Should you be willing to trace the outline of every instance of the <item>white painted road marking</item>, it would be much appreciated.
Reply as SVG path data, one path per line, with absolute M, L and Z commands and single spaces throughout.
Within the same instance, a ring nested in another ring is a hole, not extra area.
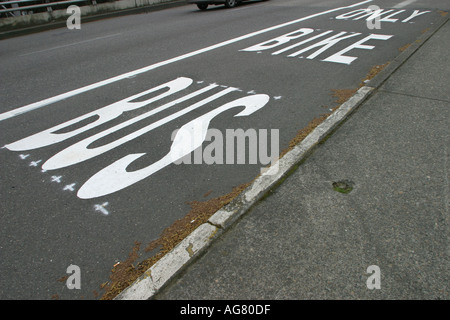
M 98 204 L 94 205 L 94 209 L 101 212 L 105 215 L 109 215 L 109 211 L 105 209 L 105 205 L 106 206 L 110 203 L 106 202 L 100 205 Z
M 65 191 L 66 190 L 74 191 L 74 187 L 76 184 L 77 183 L 73 183 L 69 185 L 66 185 L 63 190 Z
M 314 14 L 298 19 L 264 29 L 254 32 L 229 40 L 201 49 L 173 58 L 154 64 L 126 73 L 89 85 L 49 98 L 8 111 L 0 114 L 0 121 L 8 119 L 31 111 L 48 105 L 77 95 L 118 81 L 135 76 L 142 73 L 182 60 L 222 47 L 262 34 L 268 32 L 288 26 L 323 15 L 345 9 L 351 8 L 372 2 L 372 0 L 367 0 L 347 6 L 335 8 Z
M 109 35 L 86 40 L 72 43 L 64 45 L 54 47 L 45 49 L 43 50 L 35 51 L 19 55 L 20 57 L 25 56 L 31 55 L 33 54 L 46 52 L 58 49 L 74 46 L 90 42 L 108 38 L 120 35 L 123 33 L 117 33 L 115 34 Z
M 305 52 L 307 52 L 313 49 L 318 49 L 314 52 L 306 57 L 308 59 L 313 59 L 339 42 L 343 40 L 361 35 L 361 33 L 350 32 L 342 31 L 332 36 L 322 40 L 298 51 L 290 54 L 286 57 L 296 57 Z M 385 40 L 390 39 L 392 35 L 371 34 L 344 49 L 322 60 L 336 63 L 351 64 L 358 57 L 346 56 L 342 54 L 355 49 L 361 49 L 370 50 L 375 47 L 371 45 L 362 44 L 372 39 L 379 40 Z M 309 28 L 302 28 L 289 33 L 263 42 L 240 51 L 257 52 L 275 48 L 288 43 L 293 39 L 297 39 L 306 35 L 313 33 L 315 29 Z M 272 55 L 276 55 L 292 49 L 328 34 L 334 31 L 329 30 L 302 41 L 299 42 L 272 53 Z
M 98 172 L 87 181 L 83 185 L 78 191 L 77 196 L 82 199 L 89 199 L 111 194 L 134 184 L 148 177 L 172 163 L 182 158 L 201 146 L 205 139 L 210 122 L 217 116 L 222 113 L 231 109 L 244 106 L 244 110 L 240 111 L 235 117 L 248 116 L 259 110 L 266 105 L 270 98 L 265 94 L 247 96 L 230 102 L 219 107 L 187 123 L 180 128 L 174 139 L 169 152 L 159 160 L 148 166 L 131 172 L 126 170 L 129 165 L 147 153 L 136 153 L 125 156 Z
M 189 93 L 190 89 L 184 96 L 178 96 L 174 100 L 152 108 L 148 111 L 111 127 L 75 143 L 54 155 L 42 165 L 43 172 L 68 167 L 100 155 L 180 117 L 232 92 L 244 92 L 233 87 L 213 83 Z M 208 127 L 213 118 L 224 112 L 237 107 L 246 107 L 234 117 L 248 116 L 265 106 L 271 98 L 266 94 L 257 94 L 252 90 L 253 94 L 236 99 L 212 110 L 182 126 L 177 132 L 168 154 L 148 167 L 131 172 L 126 170 L 129 164 L 147 153 L 131 154 L 111 164 L 93 176 L 81 186 L 77 196 L 83 199 L 88 199 L 105 195 L 121 190 L 147 177 L 186 156 L 201 146 L 207 137 Z M 37 149 L 61 142 L 100 125 L 115 119 L 125 112 L 138 109 L 186 89 L 195 81 L 185 77 L 180 77 L 173 80 L 131 96 L 109 105 L 12 143 L 5 146 L 12 151 L 19 151 Z M 189 105 L 135 131 L 106 144 L 91 148 L 89 146 L 101 139 L 151 116 L 183 102 L 191 100 L 200 95 L 200 101 L 191 101 Z M 68 131 L 64 129 L 85 120 L 97 118 L 86 125 Z M 143 101 L 136 99 L 161 90 L 168 89 L 156 96 L 152 96 Z M 216 88 L 225 88 L 206 97 L 202 95 Z M 52 176 L 50 181 L 60 183 L 62 176 Z M 65 186 L 63 190 L 74 191 L 73 184 Z M 36 166 L 43 160 L 34 161 L 29 165 Z M 21 154 L 20 158 L 24 159 L 30 155 Z M 281 99 L 280 95 L 273 99 Z M 65 132 L 58 133 L 61 129 Z M 106 174 L 107 179 L 103 181 Z
M 10 151 L 27 150 L 36 149 L 63 141 L 100 125 L 116 118 L 128 111 L 135 110 L 157 101 L 170 95 L 186 88 L 193 82 L 188 78 L 179 78 L 172 81 L 145 91 L 114 103 L 76 118 L 13 143 L 6 146 Z M 80 128 L 62 134 L 54 133 L 60 130 L 82 121 L 90 119 L 96 117 L 96 120 Z M 135 99 L 153 92 L 168 88 L 167 91 L 153 98 L 138 102 L 133 102 Z M 166 105 L 147 112 L 146 116 L 161 112 L 172 105 Z
M 54 182 L 61 183 L 61 180 L 62 176 L 52 176 L 51 178 L 52 180 L 50 181 Z
M 33 161 L 28 165 L 34 167 L 35 167 L 39 166 L 37 165 L 43 160 L 39 160 L 37 161 Z
M 426 11 L 414 10 L 412 14 L 410 14 L 404 9 L 398 11 L 381 9 L 374 11 L 368 8 L 366 9 L 359 9 L 348 12 L 335 17 L 335 19 L 340 20 L 347 20 L 351 19 L 354 21 L 365 19 L 365 21 L 370 21 L 374 19 L 379 19 L 380 22 L 387 22 L 394 23 L 399 21 L 399 18 L 392 19 L 392 17 L 397 16 L 402 13 L 406 12 L 409 17 L 403 17 L 400 21 L 403 23 L 405 23 L 417 17 L 426 13 L 432 12 L 428 10 Z M 388 14 L 390 14 L 384 17 L 381 16 Z
M 45 162 L 42 168 L 49 170 L 53 170 L 73 165 L 92 158 L 113 149 L 120 145 L 132 140 L 190 112 L 235 90 L 235 88 L 227 88 L 201 101 L 167 116 L 140 129 L 121 138 L 100 147 L 92 148 L 88 148 L 91 144 L 100 139 L 133 124 L 142 119 L 146 118 L 149 112 L 131 119 L 94 135 L 76 143 L 60 152 Z M 185 100 L 184 96 L 174 102 L 164 106 L 176 104 L 180 100 Z M 191 97 L 204 90 L 199 90 L 187 96 L 186 97 Z M 207 89 L 214 87 L 214 85 L 210 85 Z
M 392 7 L 395 8 L 402 8 L 413 3 L 417 1 L 418 0 L 408 0 L 401 2 L 398 4 Z

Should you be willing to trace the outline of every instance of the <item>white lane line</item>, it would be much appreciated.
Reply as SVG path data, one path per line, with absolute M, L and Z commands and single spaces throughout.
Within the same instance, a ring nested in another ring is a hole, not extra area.
M 398 4 L 392 7 L 397 9 L 399 8 L 402 8 L 413 3 L 417 1 L 418 0 L 406 0 L 402 2 L 401 2 Z
M 310 19 L 333 12 L 358 6 L 371 2 L 373 0 L 367 0 L 350 5 L 328 10 L 314 14 L 301 18 L 254 32 L 201 49 L 185 54 L 154 64 L 129 72 L 104 80 L 49 98 L 8 111 L 4 113 L 0 114 L 0 121 L 2 121 L 51 104 L 74 96 L 127 78 L 136 76 L 137 75 L 169 64 L 195 56 L 206 52 L 232 44 L 258 35 L 278 29 Z
M 77 42 L 59 46 L 54 47 L 45 49 L 43 50 L 35 51 L 19 55 L 20 57 L 34 54 L 39 53 L 51 51 L 57 49 L 69 47 L 78 45 L 90 42 L 108 38 L 120 35 L 123 33 L 117 33 L 115 34 L 109 35 L 95 38 Z

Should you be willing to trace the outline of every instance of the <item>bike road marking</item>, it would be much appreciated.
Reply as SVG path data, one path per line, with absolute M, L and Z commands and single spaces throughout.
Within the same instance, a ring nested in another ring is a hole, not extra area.
M 0 114 L 0 121 L 1 121 L 44 107 L 51 104 L 77 95 L 106 85 L 150 71 L 160 67 L 210 51 L 262 34 L 268 32 L 288 26 L 326 14 L 358 6 L 372 2 L 372 0 L 366 0 L 348 6 L 340 7 L 324 11 L 301 18 L 260 30 L 207 47 L 185 54 L 160 62 L 129 72 L 104 80 L 61 94 L 33 103 Z

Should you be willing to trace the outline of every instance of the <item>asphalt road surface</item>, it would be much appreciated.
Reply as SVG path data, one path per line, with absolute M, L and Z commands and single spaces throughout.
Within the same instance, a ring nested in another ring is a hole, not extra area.
M 312 120 L 336 106 L 333 90 L 357 88 L 373 66 L 382 65 L 393 59 L 440 18 L 440 10 L 450 9 L 446 1 L 352 1 L 273 0 L 248 2 L 230 10 L 218 5 L 202 12 L 192 5 L 83 23 L 80 30 L 58 29 L 0 41 L 0 133 L 1 184 L 0 263 L 0 299 L 98 299 L 102 293 L 100 285 L 108 281 L 111 268 L 118 262 L 126 260 L 135 243 L 147 244 L 158 238 L 164 230 L 190 211 L 189 201 L 204 201 L 229 193 L 233 187 L 252 181 L 278 152 L 287 148 L 290 140 Z M 70 289 L 65 285 L 70 265 L 79 266 L 81 289 Z M 237 133 L 239 128 L 251 135 L 244 149 L 226 133 Z M 150 253 L 140 252 L 143 260 Z M 367 21 L 375 13 L 376 19 Z M 234 147 L 226 148 L 234 141 Z

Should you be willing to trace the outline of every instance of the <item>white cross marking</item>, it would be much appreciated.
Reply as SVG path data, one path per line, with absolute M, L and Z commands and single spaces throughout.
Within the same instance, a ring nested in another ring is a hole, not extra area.
M 109 213 L 104 207 L 108 205 L 110 203 L 106 202 L 100 205 L 98 204 L 94 205 L 95 210 L 98 211 L 102 212 L 105 215 L 109 215 Z
M 74 188 L 73 188 L 76 184 L 77 183 L 73 183 L 70 185 L 66 185 L 63 190 L 67 190 L 74 191 Z
M 52 177 L 52 182 L 55 182 L 60 183 L 61 181 L 62 176 L 52 176 L 51 179 Z
M 32 161 L 29 165 L 29 166 L 36 167 L 37 167 L 37 165 L 43 160 L 40 160 L 36 161 Z

